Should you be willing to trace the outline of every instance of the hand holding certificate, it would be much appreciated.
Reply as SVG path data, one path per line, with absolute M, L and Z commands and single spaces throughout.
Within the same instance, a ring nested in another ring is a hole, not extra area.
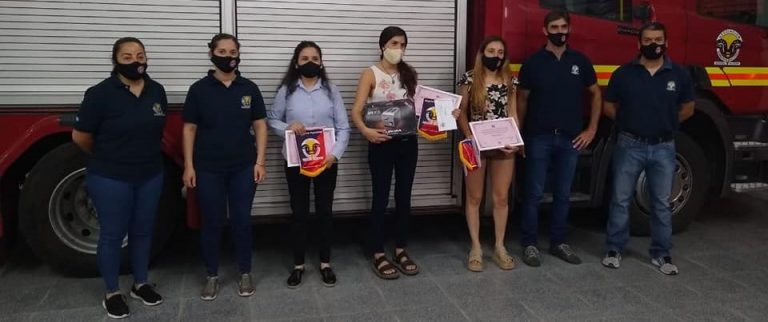
M 485 121 L 470 122 L 469 126 L 479 151 L 486 151 L 521 146 L 524 144 L 520 133 L 516 123 L 513 118 L 503 118 L 499 119 Z

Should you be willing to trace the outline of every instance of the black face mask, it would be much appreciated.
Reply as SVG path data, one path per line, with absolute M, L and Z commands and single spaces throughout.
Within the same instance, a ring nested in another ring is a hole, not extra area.
M 115 70 L 121 75 L 130 80 L 138 80 L 144 77 L 148 65 L 146 63 L 134 62 L 129 64 L 123 64 L 117 63 L 115 66 Z
M 549 33 L 548 32 L 547 37 L 550 42 L 557 47 L 561 47 L 565 45 L 567 41 L 569 34 L 567 33 Z
M 665 53 L 667 45 L 663 44 L 652 43 L 648 45 L 642 45 L 640 48 L 641 55 L 647 59 L 651 60 L 655 60 L 661 58 Z
M 211 62 L 220 70 L 225 73 L 230 73 L 238 67 L 240 61 L 239 57 L 224 56 L 220 56 L 212 55 L 211 58 Z
M 495 57 L 490 57 L 483 55 L 482 58 L 482 62 L 485 67 L 489 70 L 494 72 L 500 68 L 504 60 L 503 58 Z
M 302 65 L 300 65 L 296 68 L 300 75 L 308 78 L 312 78 L 317 77 L 320 73 L 322 69 L 322 66 L 313 62 L 309 61 Z

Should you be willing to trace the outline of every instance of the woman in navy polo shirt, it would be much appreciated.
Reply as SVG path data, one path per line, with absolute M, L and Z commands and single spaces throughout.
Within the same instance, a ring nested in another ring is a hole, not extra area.
M 183 144 L 185 168 L 183 178 L 186 188 L 196 188 L 202 216 L 201 245 L 203 258 L 207 271 L 207 280 L 201 292 L 201 299 L 209 301 L 216 298 L 219 290 L 218 275 L 221 228 L 228 213 L 240 276 L 238 287 L 240 296 L 251 296 L 254 292 L 251 276 L 251 264 L 252 244 L 250 215 L 256 184 L 264 179 L 266 173 L 265 164 L 265 155 L 267 139 L 267 128 L 265 107 L 261 93 L 257 85 L 240 75 L 238 71 L 240 45 L 236 37 L 228 34 L 217 34 L 209 44 L 209 55 L 214 67 L 206 76 L 192 85 L 187 94 L 183 112 Z M 257 153 L 251 128 L 255 134 L 258 149 Z
M 102 304 L 110 318 L 123 318 L 129 316 L 129 309 L 120 291 L 118 280 L 120 266 L 122 242 L 127 234 L 134 283 L 129 296 L 140 300 L 147 305 L 156 305 L 162 303 L 162 298 L 147 281 L 152 232 L 163 183 L 163 161 L 161 153 L 161 140 L 166 117 L 167 101 L 164 87 L 146 75 L 147 60 L 143 43 L 135 38 L 127 37 L 116 40 L 112 50 L 112 61 L 114 68 L 111 76 L 86 91 L 72 133 L 72 139 L 81 149 L 88 153 L 86 183 L 89 195 L 98 214 L 100 230 L 97 252 L 97 263 L 106 286 L 106 294 Z
M 361 72 L 351 116 L 357 128 L 369 142 L 368 162 L 371 174 L 373 195 L 371 220 L 370 243 L 373 253 L 373 270 L 381 279 L 394 279 L 399 277 L 398 268 L 404 275 L 418 275 L 419 267 L 404 250 L 407 245 L 408 223 L 410 214 L 412 189 L 418 156 L 418 143 L 416 135 L 394 138 L 386 135 L 383 130 L 366 127 L 363 117 L 363 107 L 366 102 L 389 101 L 413 97 L 417 83 L 417 73 L 411 66 L 402 60 L 407 43 L 407 36 L 404 30 L 395 26 L 389 26 L 382 31 L 379 38 L 380 61 Z M 396 208 L 395 249 L 392 262 L 384 255 L 384 217 L 388 202 L 393 171 L 395 178 L 395 202 Z
M 325 171 L 313 178 L 300 174 L 300 167 L 284 167 L 289 190 L 291 207 L 293 213 L 292 232 L 294 267 L 287 281 L 288 288 L 295 288 L 301 284 L 304 269 L 310 199 L 310 183 L 314 183 L 315 211 L 318 219 L 320 272 L 324 286 L 333 286 L 336 282 L 336 277 L 330 265 L 330 244 L 332 229 L 332 206 L 337 174 L 336 162 L 341 158 L 347 146 L 350 130 L 344 103 L 339 91 L 328 79 L 322 60 L 322 51 L 316 43 L 309 41 L 304 41 L 298 44 L 274 100 L 273 106 L 269 114 L 269 125 L 279 137 L 284 137 L 286 129 L 300 135 L 309 127 L 334 128 L 336 141 L 325 162 Z

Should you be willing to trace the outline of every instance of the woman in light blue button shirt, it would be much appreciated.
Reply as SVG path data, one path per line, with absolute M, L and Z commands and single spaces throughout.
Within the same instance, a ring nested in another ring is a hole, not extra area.
M 292 234 L 294 258 L 294 267 L 287 281 L 288 288 L 296 288 L 301 284 L 304 271 L 305 255 L 308 231 L 308 226 L 310 183 L 314 183 L 315 203 L 315 212 L 318 217 L 319 240 L 318 245 L 321 278 L 324 285 L 329 287 L 335 285 L 336 277 L 330 265 L 330 244 L 332 229 L 332 206 L 337 174 L 337 162 L 342 156 L 348 144 L 350 129 L 344 103 L 338 90 L 328 79 L 322 60 L 322 52 L 318 45 L 310 41 L 303 41 L 295 48 L 294 53 L 276 96 L 271 110 L 268 114 L 268 123 L 277 135 L 284 139 L 286 130 L 291 130 L 301 136 L 308 128 L 335 128 L 336 143 L 326 161 L 326 169 L 320 174 L 313 178 L 300 174 L 300 167 L 284 167 L 289 190 L 292 213 Z M 284 157 L 286 146 L 282 146 Z

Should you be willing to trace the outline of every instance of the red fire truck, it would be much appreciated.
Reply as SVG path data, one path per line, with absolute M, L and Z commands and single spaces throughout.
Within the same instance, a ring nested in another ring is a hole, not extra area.
M 365 2 L 351 0 L 295 1 L 239 0 L 175 0 L 166 2 L 93 0 L 78 1 L 48 0 L 44 1 L 2 1 L 0 9 L 0 127 L 0 241 L 22 237 L 39 257 L 58 270 L 76 275 L 92 275 L 98 231 L 97 216 L 89 200 L 83 181 L 85 156 L 70 142 L 71 121 L 85 89 L 107 76 L 110 69 L 109 53 L 112 42 L 121 36 L 135 36 L 146 42 L 151 75 L 165 85 L 172 106 L 163 140 L 167 176 L 153 242 L 157 251 L 167 242 L 174 227 L 195 210 L 190 197 L 186 208 L 180 178 L 180 110 L 187 87 L 208 70 L 206 40 L 219 31 L 236 33 L 243 43 L 241 71 L 260 85 L 269 105 L 294 45 L 303 39 L 315 40 L 323 48 L 326 67 L 348 103 L 353 97 L 359 71 L 378 58 L 377 36 L 386 25 L 401 25 L 410 35 L 406 58 L 419 72 L 421 84 L 451 91 L 455 80 L 473 62 L 477 47 L 485 35 L 500 34 L 509 44 L 510 69 L 519 70 L 521 61 L 545 43 L 541 28 L 544 14 L 551 8 L 565 8 L 573 14 L 570 45 L 588 55 L 595 65 L 601 87 L 607 84 L 613 69 L 635 57 L 637 28 L 644 22 L 658 19 L 669 27 L 670 58 L 687 67 L 697 84 L 696 112 L 677 135 L 678 166 L 672 199 L 676 231 L 691 223 L 704 201 L 730 193 L 768 188 L 768 137 L 763 130 L 768 112 L 768 10 L 766 1 L 748 0 L 458 0 Z M 459 212 L 462 204 L 462 175 L 457 165 L 453 140 L 440 143 L 421 142 L 413 201 L 415 212 Z M 610 183 L 609 167 L 613 142 L 612 123 L 602 120 L 596 142 L 581 155 L 572 198 L 573 206 L 600 209 L 605 204 Z M 364 214 L 370 205 L 370 185 L 365 160 L 366 142 L 354 134 L 347 153 L 341 162 L 335 207 L 339 213 Z M 280 142 L 273 136 L 270 140 L 267 183 L 260 185 L 253 206 L 254 218 L 289 214 L 287 189 L 281 173 Z M 633 209 L 633 231 L 643 233 L 647 226 L 645 184 L 641 176 Z M 188 216 L 187 224 L 195 225 L 194 214 Z

